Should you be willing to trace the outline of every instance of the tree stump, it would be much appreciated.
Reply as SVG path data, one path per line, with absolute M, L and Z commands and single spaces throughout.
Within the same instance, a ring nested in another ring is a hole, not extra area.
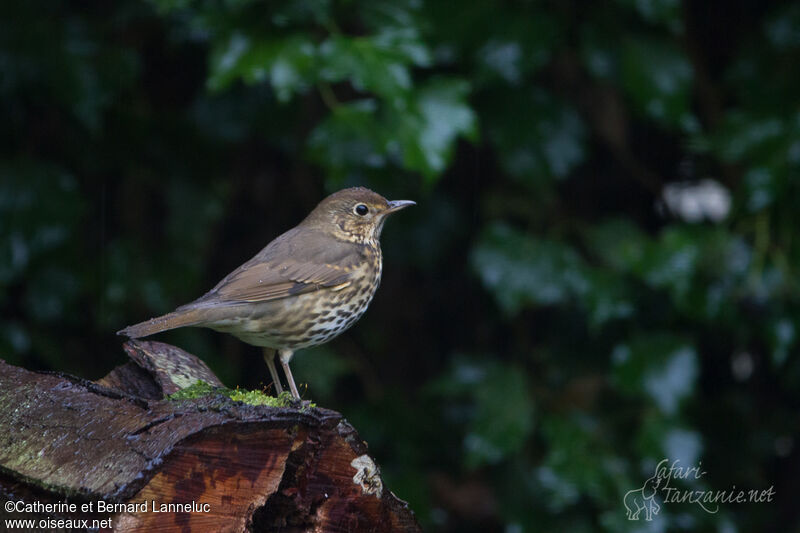
M 18 530 L 59 531 L 69 528 L 113 531 L 290 532 L 420 531 L 411 510 L 386 488 L 364 442 L 339 413 L 297 401 L 281 408 L 234 401 L 206 365 L 194 356 L 164 343 L 131 340 L 124 347 L 132 360 L 95 383 L 61 373 L 32 372 L 0 361 L 0 498 L 5 507 L 0 513 L 0 529 L 9 528 L 8 520 L 34 520 L 14 524 Z M 180 399 L 180 391 L 199 380 L 208 384 L 200 398 Z

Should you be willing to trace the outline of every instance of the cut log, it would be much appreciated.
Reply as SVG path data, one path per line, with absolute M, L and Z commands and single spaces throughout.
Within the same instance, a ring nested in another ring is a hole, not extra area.
M 5 520 L 34 520 L 26 525 L 35 530 L 89 529 L 123 531 L 337 532 L 352 531 L 420 531 L 410 508 L 384 487 L 380 474 L 363 441 L 339 413 L 282 397 L 283 406 L 253 405 L 232 399 L 245 396 L 225 389 L 203 361 L 170 345 L 146 341 L 130 341 L 125 348 L 132 360 L 95 383 L 64 374 L 33 372 L 0 361 L 0 498 L 6 506 L 0 513 L 0 530 Z M 184 399 L 187 385 L 198 382 L 208 384 L 187 389 L 200 391 L 199 397 Z

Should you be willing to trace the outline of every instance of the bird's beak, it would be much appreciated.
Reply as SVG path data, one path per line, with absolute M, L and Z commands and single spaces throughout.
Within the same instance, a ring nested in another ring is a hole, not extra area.
M 405 208 L 409 206 L 416 205 L 416 202 L 408 200 L 397 200 L 395 201 L 388 201 L 389 207 L 386 212 L 387 214 L 395 212 Z

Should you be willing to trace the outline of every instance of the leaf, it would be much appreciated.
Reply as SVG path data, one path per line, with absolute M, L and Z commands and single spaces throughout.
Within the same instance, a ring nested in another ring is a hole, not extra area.
M 542 422 L 542 435 L 546 443 L 547 452 L 536 474 L 538 480 L 546 490 L 546 497 L 553 500 L 547 504 L 553 510 L 560 510 L 577 503 L 582 495 L 588 495 L 594 499 L 605 500 L 614 492 L 611 480 L 619 475 L 604 441 L 604 434 L 597 418 L 588 414 L 577 412 L 568 412 L 557 415 L 550 413 Z
M 587 244 L 595 256 L 610 268 L 619 272 L 629 272 L 635 269 L 642 261 L 650 246 L 650 240 L 634 222 L 628 219 L 614 218 L 594 224 L 585 234 Z
M 681 8 L 681 4 L 679 0 L 617 0 L 617 3 L 634 8 L 641 16 L 646 21 L 662 25 L 677 34 L 683 32 L 683 26 Z
M 490 367 L 485 377 L 474 389 L 476 408 L 475 416 L 465 437 L 464 443 L 466 450 L 466 466 L 473 468 L 488 463 L 494 463 L 521 449 L 532 431 L 534 411 L 529 395 L 529 389 L 525 373 L 511 367 L 503 366 Z
M 612 354 L 614 383 L 619 390 L 627 393 L 649 397 L 664 415 L 671 416 L 676 415 L 681 402 L 693 392 L 699 371 L 696 351 L 690 343 L 667 333 L 656 333 L 645 336 L 639 336 L 615 347 Z
M 508 173 L 524 183 L 535 184 L 543 180 L 566 177 L 585 157 L 586 128 L 575 109 L 558 101 L 543 91 L 526 88 L 511 92 L 507 91 L 502 95 L 496 95 L 491 101 L 486 115 L 487 129 L 490 138 L 497 147 L 503 167 Z
M 503 225 L 493 225 L 486 231 L 474 249 L 471 258 L 473 268 L 481 278 L 485 287 L 491 292 L 505 312 L 512 316 L 523 308 L 529 306 L 558 305 L 579 306 L 587 312 L 590 325 L 596 328 L 610 321 L 631 318 L 635 309 L 635 300 L 625 278 L 613 274 L 605 270 L 588 266 L 579 254 L 565 243 L 535 238 L 515 231 Z
M 286 102 L 296 93 L 306 90 L 315 82 L 316 52 L 316 47 L 309 37 L 299 34 L 284 39 L 258 40 L 239 32 L 235 32 L 224 42 L 218 43 L 212 51 L 211 70 L 207 86 L 213 91 L 221 91 L 227 88 L 238 79 L 250 84 L 269 82 L 277 95 L 278 100 Z
M 405 95 L 412 87 L 412 83 L 409 67 L 413 60 L 419 58 L 411 51 L 393 48 L 395 40 L 386 35 L 377 35 L 362 37 L 348 37 L 341 35 L 333 35 L 319 46 L 320 65 L 319 78 L 329 82 L 349 81 L 357 91 L 374 93 L 386 99 L 390 104 L 402 106 Z
M 504 225 L 496 224 L 486 230 L 471 254 L 472 267 L 480 277 L 484 285 L 493 295 L 504 310 L 511 316 L 527 305 L 549 305 L 562 303 L 574 295 L 586 294 L 589 282 L 583 262 L 576 252 L 563 243 L 534 238 L 516 231 Z
M 380 168 L 390 160 L 408 170 L 421 172 L 430 184 L 444 170 L 451 159 L 456 139 L 460 135 L 472 135 L 475 131 L 474 113 L 464 101 L 468 88 L 465 83 L 457 80 L 442 79 L 433 81 L 414 91 L 400 108 L 366 99 L 336 106 L 329 117 L 315 129 L 309 141 L 312 157 L 341 178 L 346 167 Z
M 723 124 L 707 140 L 713 152 L 726 162 L 745 164 L 744 179 L 744 187 L 738 194 L 747 209 L 752 212 L 758 212 L 768 208 L 775 202 L 785 201 L 793 194 L 794 176 L 800 165 L 800 113 L 786 115 L 782 113 L 757 114 L 740 111 L 733 111 L 727 115 Z
M 670 462 L 678 460 L 682 466 L 697 465 L 703 449 L 703 440 L 700 434 L 681 423 L 676 421 L 674 417 L 664 416 L 662 412 L 650 412 L 644 414 L 636 434 L 636 447 L 644 460 L 653 466 L 665 458 L 669 458 Z M 652 467 L 646 470 L 652 472 Z
M 726 115 L 724 124 L 713 141 L 713 146 L 722 159 L 727 162 L 739 162 L 746 158 L 762 159 L 780 145 L 789 131 L 782 117 L 774 116 L 754 116 L 738 111 L 734 111 Z
M 698 234 L 689 229 L 680 227 L 670 227 L 663 232 L 657 244 L 649 247 L 638 268 L 646 283 L 655 288 L 664 288 L 669 289 L 675 299 L 680 300 L 687 296 L 701 258 L 701 244 Z
M 521 449 L 532 432 L 534 423 L 534 407 L 525 373 L 511 365 L 489 360 L 478 360 L 457 356 L 448 373 L 438 380 L 433 390 L 449 397 L 451 402 L 466 401 L 465 409 L 458 410 L 467 416 L 459 421 L 468 425 L 463 442 L 465 449 L 465 463 L 468 468 L 476 468 L 485 464 L 495 464 Z
M 477 51 L 476 71 L 477 85 L 481 87 L 497 83 L 498 79 L 511 86 L 520 86 L 532 74 L 543 68 L 552 57 L 554 50 L 560 40 L 559 22 L 546 11 L 540 11 L 536 17 L 520 17 L 518 13 L 503 9 L 499 6 L 495 13 L 502 31 L 491 31 L 495 28 L 486 28 L 488 36 Z
M 376 101 L 368 99 L 364 99 L 337 106 L 327 118 L 315 128 L 308 141 L 309 151 L 312 159 L 324 166 L 335 175 L 340 177 L 347 173 L 348 169 L 361 167 L 380 168 L 386 166 L 386 134 L 381 123 L 376 118 Z
M 770 323 L 767 338 L 769 342 L 771 350 L 771 360 L 774 367 L 781 368 L 784 364 L 789 356 L 790 350 L 796 343 L 797 339 L 797 330 L 795 322 L 791 317 L 782 317 Z
M 414 106 L 418 113 L 420 121 L 402 123 L 409 125 L 409 130 L 399 132 L 403 139 L 403 160 L 407 168 L 422 172 L 429 184 L 443 171 L 451 160 L 456 139 L 462 135 L 474 140 L 477 132 L 475 113 L 465 101 L 470 87 L 465 81 L 449 79 L 437 79 L 420 88 L 416 95 Z
M 790 3 L 784 6 L 781 6 L 770 16 L 765 25 L 765 33 L 769 42 L 775 49 L 780 51 L 789 50 L 796 50 L 800 48 L 800 6 L 794 3 Z
M 671 128 L 677 126 L 695 124 L 690 108 L 690 93 L 693 76 L 691 64 L 682 51 L 671 43 L 664 41 L 633 39 L 623 45 L 621 57 L 621 84 L 640 111 L 662 125 Z
M 587 278 L 589 282 L 589 288 L 581 303 L 587 308 L 589 324 L 596 329 L 610 321 L 625 319 L 633 317 L 636 310 L 636 301 L 624 278 L 609 273 L 601 269 L 592 269 L 587 272 Z

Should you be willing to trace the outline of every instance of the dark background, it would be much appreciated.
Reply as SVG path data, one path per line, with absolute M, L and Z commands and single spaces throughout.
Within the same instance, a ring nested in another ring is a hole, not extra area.
M 393 217 L 384 229 L 385 280 L 369 310 L 354 328 L 326 346 L 299 352 L 292 365 L 305 397 L 345 414 L 368 442 L 391 490 L 409 502 L 428 531 L 798 531 L 800 368 L 798 359 L 800 223 L 800 4 L 791 2 L 650 0 L 454 2 L 357 0 L 82 2 L 0 2 L 0 358 L 29 368 L 61 370 L 95 380 L 125 360 L 116 330 L 189 302 L 306 215 L 325 195 L 347 185 L 366 185 L 392 199 L 414 199 L 419 205 Z M 623 494 L 640 487 L 664 457 L 707 472 L 699 480 L 674 482 L 684 490 L 775 489 L 772 503 L 725 504 L 713 515 L 690 503 L 665 503 L 652 523 L 626 520 Z M 270 381 L 258 349 L 212 331 L 187 329 L 158 336 L 204 358 L 229 387 L 259 388 Z

